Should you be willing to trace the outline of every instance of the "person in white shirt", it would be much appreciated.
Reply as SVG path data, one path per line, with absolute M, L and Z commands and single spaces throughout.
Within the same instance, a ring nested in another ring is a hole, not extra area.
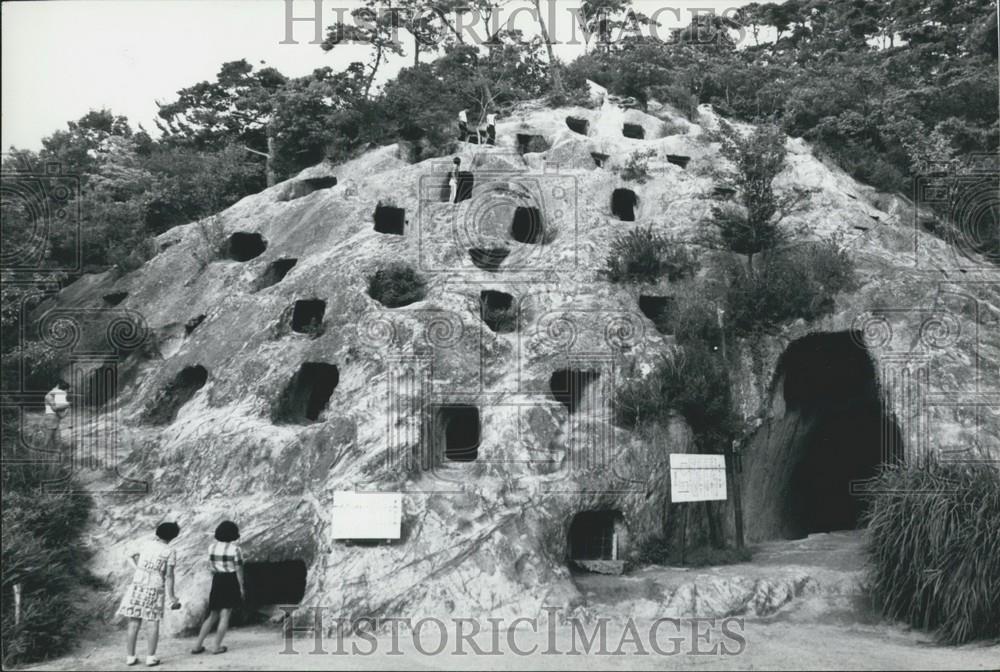
M 449 203 L 456 203 L 458 185 L 458 176 L 461 163 L 461 159 L 456 156 L 453 160 L 453 168 L 448 174 L 449 196 Z
M 46 427 L 49 433 L 48 440 L 48 448 L 57 450 L 60 423 L 63 418 L 68 413 L 70 405 L 68 398 L 70 386 L 66 381 L 60 380 L 54 388 L 47 393 L 44 400 Z
M 469 135 L 468 126 L 467 110 L 464 109 L 460 111 L 458 116 L 459 120 L 459 140 L 464 142 L 468 140 Z
M 486 117 L 487 145 L 495 145 L 496 141 L 496 113 L 489 113 Z

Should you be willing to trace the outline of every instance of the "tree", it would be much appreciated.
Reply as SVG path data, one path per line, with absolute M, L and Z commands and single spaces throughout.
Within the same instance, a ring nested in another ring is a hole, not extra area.
M 203 82 L 179 91 L 177 101 L 159 105 L 157 125 L 163 133 L 165 140 L 201 149 L 219 149 L 228 144 L 237 143 L 247 151 L 265 158 L 265 173 L 268 187 L 276 182 L 273 160 L 275 153 L 274 138 L 270 124 L 274 109 L 275 95 L 287 82 L 287 78 L 274 68 L 263 68 L 255 72 L 252 65 L 243 59 L 223 64 L 215 82 Z
M 366 43 L 372 46 L 373 54 L 368 65 L 363 92 L 365 98 L 369 98 L 374 79 L 388 54 L 403 55 L 402 48 L 397 38 L 397 31 L 402 23 L 400 13 L 394 10 L 380 11 L 377 2 L 370 0 L 367 6 L 352 10 L 351 15 L 353 20 L 351 24 L 339 22 L 328 27 L 327 35 L 320 47 L 325 51 L 330 52 L 337 46 L 346 42 Z

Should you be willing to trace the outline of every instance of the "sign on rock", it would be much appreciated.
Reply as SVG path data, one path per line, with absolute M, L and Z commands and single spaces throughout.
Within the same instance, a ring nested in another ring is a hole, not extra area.
M 359 540 L 364 539 L 399 539 L 401 534 L 401 524 L 402 498 L 401 493 L 372 493 L 345 491 L 334 492 L 331 526 L 333 539 Z
M 724 455 L 706 454 L 669 454 L 670 463 L 671 502 L 727 500 L 725 460 Z

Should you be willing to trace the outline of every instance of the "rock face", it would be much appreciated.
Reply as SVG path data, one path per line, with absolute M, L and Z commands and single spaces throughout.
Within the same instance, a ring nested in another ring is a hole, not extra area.
M 570 528 L 580 512 L 625 525 L 592 530 L 603 560 L 629 561 L 644 541 L 665 531 L 670 516 L 667 454 L 691 450 L 691 433 L 679 419 L 664 437 L 664 445 L 647 445 L 611 423 L 615 388 L 628 376 L 644 375 L 673 344 L 639 308 L 639 295 L 670 295 L 670 286 L 635 288 L 610 284 L 598 275 L 614 235 L 646 225 L 683 239 L 694 235 L 713 203 L 732 196 L 727 163 L 702 132 L 717 123 L 710 109 L 702 108 L 698 126 L 655 104 L 650 115 L 607 102 L 599 109 L 533 110 L 499 124 L 497 147 L 462 145 L 462 170 L 472 173 L 471 198 L 448 204 L 447 176 L 452 156 L 409 164 L 389 145 L 338 166 L 318 166 L 240 202 L 208 221 L 177 227 L 160 236 L 161 253 L 127 277 L 87 277 L 62 291 L 40 317 L 44 331 L 57 335 L 73 323 L 74 375 L 92 387 L 97 365 L 114 363 L 105 405 L 80 407 L 73 433 L 82 479 L 98 497 L 92 534 L 96 569 L 118 586 L 128 579 L 121 556 L 126 543 L 166 518 L 180 521 L 178 590 L 185 607 L 166 621 L 172 631 L 195 626 L 208 600 L 205 550 L 220 519 L 236 519 L 259 580 L 292 587 L 274 598 L 330 607 L 341 616 L 524 616 L 550 605 L 574 609 L 583 603 L 568 569 Z M 968 457 L 1000 456 L 996 272 L 915 227 L 904 210 L 886 211 L 888 201 L 819 160 L 802 141 L 789 140 L 789 164 L 778 180 L 779 190 L 802 187 L 816 190 L 787 224 L 805 226 L 809 238 L 835 239 L 851 250 L 859 266 L 860 289 L 838 297 L 834 311 L 814 324 L 795 323 L 753 352 L 732 348 L 741 415 L 762 427 L 743 453 L 748 534 L 753 540 L 809 531 L 788 516 L 791 486 L 802 458 L 793 440 L 771 440 L 816 409 L 787 399 L 796 359 L 780 359 L 791 342 L 813 333 L 846 333 L 870 359 L 879 422 L 895 422 L 904 458 L 918 461 L 931 451 Z M 402 539 L 381 545 L 348 544 L 329 538 L 331 502 L 336 490 L 403 492 Z M 422 299 L 390 309 L 368 295 L 369 276 L 399 261 L 410 265 L 426 283 Z M 626 184 L 613 171 L 637 151 L 650 151 L 650 182 Z M 612 193 L 619 188 L 635 191 L 634 223 L 612 215 Z M 518 134 L 544 137 L 544 153 L 519 153 Z M 623 137 L 624 124 L 642 129 L 643 140 Z M 375 225 L 376 208 L 392 214 L 391 225 Z M 109 308 L 102 297 L 127 291 L 120 304 Z M 486 295 L 492 307 L 488 326 L 481 303 Z

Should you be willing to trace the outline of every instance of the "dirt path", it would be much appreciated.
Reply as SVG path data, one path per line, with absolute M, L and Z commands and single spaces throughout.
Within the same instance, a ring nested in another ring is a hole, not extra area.
M 929 635 L 884 623 L 869 609 L 861 587 L 862 541 L 859 531 L 811 536 L 801 540 L 758 545 L 751 563 L 700 569 L 648 567 L 623 576 L 581 575 L 574 578 L 586 600 L 591 619 L 548 630 L 545 618 L 540 621 L 538 633 L 522 626 L 510 633 L 484 621 L 474 639 L 483 653 L 478 655 L 470 643 L 458 643 L 458 626 L 448 619 L 444 636 L 434 623 L 426 623 L 416 639 L 403 627 L 394 639 L 389 632 L 371 638 L 345 637 L 340 647 L 332 636 L 322 642 L 327 653 L 313 653 L 314 639 L 301 633 L 292 644 L 298 654 L 284 653 L 286 644 L 277 625 L 235 628 L 226 639 L 230 650 L 222 655 L 189 655 L 193 638 L 164 639 L 159 650 L 163 669 L 190 670 L 262 669 L 371 670 L 408 669 L 540 670 L 720 669 L 1000 669 L 1000 643 L 954 647 L 935 646 Z M 72 655 L 32 668 L 58 670 L 96 670 L 124 668 L 123 631 L 112 631 L 90 640 Z M 665 616 L 719 615 L 763 584 L 767 586 L 765 610 L 748 608 L 746 620 L 679 618 L 654 625 Z M 606 618 L 604 636 L 585 644 L 599 629 L 600 618 Z M 777 589 L 786 584 L 808 586 L 794 594 Z M 670 609 L 686 610 L 674 615 Z
M 782 619 L 770 623 L 747 622 L 745 629 L 746 649 L 737 655 L 720 655 L 721 646 L 715 646 L 717 654 L 695 655 L 687 651 L 667 656 L 647 649 L 647 655 L 639 655 L 634 647 L 623 647 L 624 655 L 598 655 L 595 648 L 586 656 L 579 640 L 575 641 L 576 654 L 565 652 L 574 650 L 573 629 L 563 626 L 556 631 L 555 648 L 560 654 L 546 654 L 547 636 L 524 631 L 517 633 L 517 647 L 527 650 L 538 647 L 534 655 L 518 656 L 505 647 L 506 634 L 500 636 L 502 655 L 471 655 L 465 646 L 466 655 L 457 655 L 451 640 L 444 653 L 429 656 L 416 648 L 411 638 L 403 632 L 398 640 L 400 655 L 389 655 L 393 645 L 390 636 L 379 636 L 373 655 L 311 655 L 312 639 L 297 639 L 295 645 L 300 655 L 283 654 L 284 644 L 277 629 L 258 627 L 234 630 L 226 641 L 231 650 L 221 655 L 190 655 L 191 639 L 168 639 L 160 645 L 163 670 L 225 670 L 250 669 L 273 670 L 313 669 L 317 670 L 460 669 L 489 670 L 538 669 L 542 670 L 713 669 L 994 669 L 1000 664 L 1000 645 L 973 645 L 954 648 L 933 645 L 925 635 L 882 625 L 858 625 L 798 624 Z M 74 655 L 32 668 L 42 670 L 99 670 L 124 668 L 122 635 L 118 634 L 84 646 Z M 615 649 L 619 641 L 620 627 L 608 628 L 609 651 Z M 437 635 L 425 638 L 421 650 L 431 653 L 439 643 Z M 345 639 L 345 651 L 355 644 L 367 652 L 370 643 Z M 665 637 L 661 637 L 661 652 L 672 653 Z M 484 635 L 483 642 L 489 652 L 489 637 Z M 330 641 L 325 648 L 331 652 L 335 645 Z

